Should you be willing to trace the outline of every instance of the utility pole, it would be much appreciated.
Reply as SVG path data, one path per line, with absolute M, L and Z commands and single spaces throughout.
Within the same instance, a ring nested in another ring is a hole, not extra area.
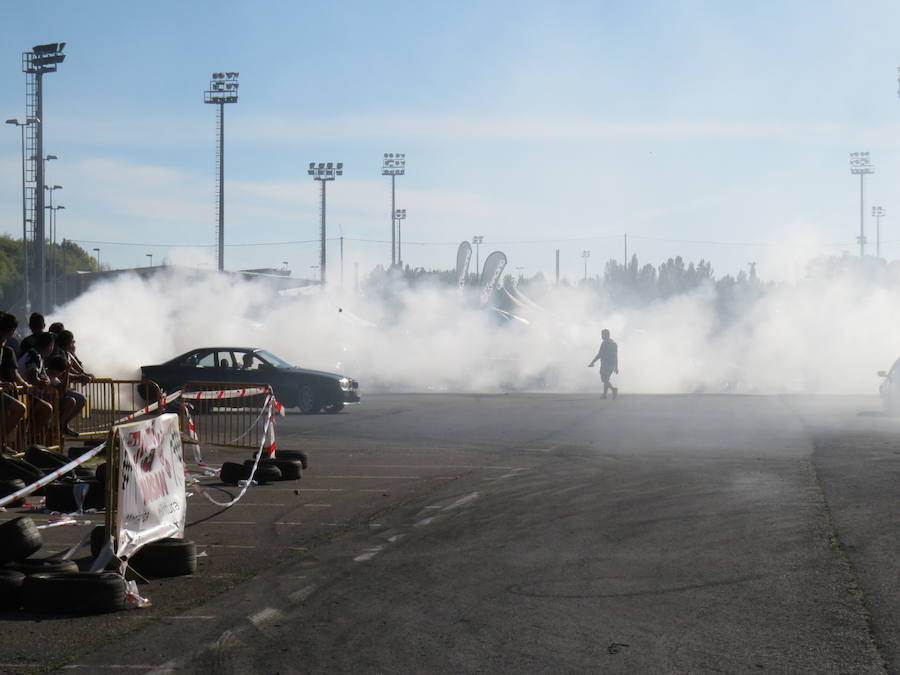
M 560 274 L 560 250 L 556 248 L 555 255 L 555 282 L 557 286 L 559 284 Z
M 582 250 L 582 256 L 584 260 L 584 283 L 587 279 L 587 262 L 590 256 L 590 250 Z
M 624 265 L 627 269 L 628 265 L 628 247 L 627 234 L 624 234 Z

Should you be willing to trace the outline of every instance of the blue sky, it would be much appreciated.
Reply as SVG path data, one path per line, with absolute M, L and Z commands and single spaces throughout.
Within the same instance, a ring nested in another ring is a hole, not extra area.
M 769 279 L 795 276 L 810 256 L 858 251 L 859 180 L 848 171 L 848 152 L 870 151 L 877 173 L 866 178 L 866 226 L 875 252 L 871 204 L 883 205 L 882 254 L 900 258 L 900 205 L 892 188 L 900 175 L 900 100 L 897 96 L 900 6 L 887 2 L 475 2 L 433 3 L 167 2 L 48 2 L 37 7 L 8 2 L 0 32 L 0 115 L 23 118 L 25 91 L 20 54 L 36 44 L 65 40 L 67 61 L 45 79 L 45 150 L 61 158 L 48 167 L 48 181 L 64 186 L 53 199 L 67 207 L 59 216 L 60 235 L 100 249 L 104 265 L 131 267 L 201 252 L 212 259 L 215 229 L 214 190 L 215 108 L 201 102 L 212 71 L 240 71 L 240 102 L 226 107 L 226 264 L 229 269 L 288 265 L 301 277 L 318 261 L 318 186 L 305 174 L 308 161 L 344 161 L 346 174 L 328 187 L 328 237 L 345 236 L 346 269 L 358 261 L 363 272 L 390 257 L 390 181 L 379 174 L 382 152 L 407 152 L 407 175 L 398 180 L 398 207 L 405 209 L 403 261 L 415 266 L 450 269 L 458 241 L 483 234 L 482 260 L 493 247 L 507 252 L 510 271 L 553 273 L 555 248 L 561 251 L 562 274 L 573 280 L 583 274 L 582 250 L 590 250 L 589 274 L 600 272 L 605 259 L 622 256 L 623 234 L 643 262 L 657 263 L 672 255 L 710 259 L 717 273 L 735 273 L 752 260 Z M 0 139 L 0 232 L 21 233 L 19 132 L 9 125 Z M 329 241 L 329 277 L 336 279 L 338 244 Z

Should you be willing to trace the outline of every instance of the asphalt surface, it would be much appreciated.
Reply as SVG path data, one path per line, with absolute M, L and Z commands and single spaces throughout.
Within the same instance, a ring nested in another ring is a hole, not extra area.
M 0 672 L 22 673 L 57 668 L 85 672 L 321 673 L 348 672 L 660 672 L 900 673 L 900 581 L 897 574 L 900 490 L 900 420 L 865 412 L 878 407 L 876 399 L 725 396 L 623 396 L 614 401 L 585 395 L 481 395 L 373 395 L 337 416 L 290 415 L 278 423 L 280 446 L 307 450 L 312 464 L 301 481 L 252 488 L 238 505 L 223 511 L 196 494 L 189 498 L 187 535 L 201 550 L 198 574 L 141 585 L 153 606 L 112 615 L 74 618 L 1 614 Z M 45 529 L 44 556 L 73 544 L 88 526 Z M 243 458 L 247 451 L 206 449 L 209 463 Z M 0 515 L 4 521 L 24 511 L 15 508 Z

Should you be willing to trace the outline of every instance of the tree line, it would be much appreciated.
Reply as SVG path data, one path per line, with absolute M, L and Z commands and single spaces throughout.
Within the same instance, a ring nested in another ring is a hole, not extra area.
M 0 307 L 9 311 L 19 310 L 24 314 L 24 289 L 23 266 L 24 253 L 21 239 L 15 239 L 9 235 L 0 235 Z M 45 259 L 46 283 L 51 284 L 57 279 L 67 274 L 79 271 L 96 271 L 96 261 L 91 255 L 74 242 L 65 239 L 61 244 L 45 244 Z M 29 252 L 29 267 L 34 268 L 34 253 L 31 245 Z

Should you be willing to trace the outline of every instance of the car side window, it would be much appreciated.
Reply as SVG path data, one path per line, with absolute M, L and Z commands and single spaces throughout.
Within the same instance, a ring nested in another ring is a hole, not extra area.
M 203 368 L 214 368 L 218 366 L 217 356 L 216 352 L 208 352 L 199 358 L 196 364 L 196 367 Z

